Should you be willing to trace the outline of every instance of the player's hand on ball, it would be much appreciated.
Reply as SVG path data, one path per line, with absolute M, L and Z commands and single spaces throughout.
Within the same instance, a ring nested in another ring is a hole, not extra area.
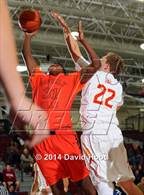
M 25 36 L 30 37 L 36 36 L 35 35 L 39 32 L 37 31 L 39 30 L 35 31 L 31 33 L 25 32 Z

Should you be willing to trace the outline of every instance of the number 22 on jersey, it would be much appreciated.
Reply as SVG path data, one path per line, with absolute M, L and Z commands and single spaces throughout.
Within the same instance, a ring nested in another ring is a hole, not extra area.
M 107 88 L 102 84 L 98 84 L 97 88 L 101 89 L 101 93 L 100 91 L 99 93 L 95 95 L 93 102 L 100 105 L 104 105 L 110 108 L 112 108 L 112 105 L 110 103 L 111 100 L 113 100 L 116 94 L 115 91 L 109 88 Z M 105 99 L 99 100 L 99 99 L 102 95 L 102 97 L 106 94 L 104 93 L 108 93 L 110 95 Z

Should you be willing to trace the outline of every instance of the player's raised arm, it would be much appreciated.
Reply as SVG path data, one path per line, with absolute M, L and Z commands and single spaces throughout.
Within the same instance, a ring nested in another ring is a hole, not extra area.
M 101 67 L 100 66 L 100 60 L 99 58 L 93 49 L 89 44 L 84 37 L 84 34 L 82 28 L 82 21 L 79 21 L 78 26 L 79 37 L 78 39 L 83 46 L 86 50 L 89 55 L 89 56 L 91 60 L 91 65 L 96 67 L 97 68 Z
M 25 92 L 24 86 L 22 82 L 22 80 L 19 74 L 16 70 L 16 66 L 18 65 L 18 60 L 16 54 L 16 46 L 13 34 L 12 26 L 11 21 L 8 10 L 8 6 L 6 1 L 1 1 L 0 8 L 0 43 L 1 47 L 0 52 L 0 81 L 2 84 L 4 88 L 7 95 L 8 99 L 13 107 L 16 109 L 18 104 L 19 99 L 23 96 L 24 96 Z M 5 18 L 5 22 L 4 20 Z
M 34 70 L 38 67 L 38 65 L 35 59 L 33 58 L 31 50 L 31 41 L 32 37 L 37 33 L 35 32 L 33 33 L 25 33 L 24 44 L 23 42 L 23 47 L 22 51 L 26 66 L 27 66 L 30 76 Z
M 81 83 L 84 83 L 88 81 L 99 68 L 100 68 L 101 64 L 99 57 L 97 56 L 95 52 L 91 47 L 87 41 L 85 40 L 84 35 L 82 28 L 82 23 L 83 22 L 79 21 L 78 29 L 79 35 L 78 39 L 83 46 L 86 50 L 89 55 L 90 59 L 91 57 L 91 61 L 90 65 L 86 66 L 83 66 L 83 60 L 84 59 L 80 58 L 79 59 L 77 62 L 81 67 Z
M 66 42 L 70 53 L 74 62 L 79 64 L 81 68 L 81 82 L 83 83 L 88 81 L 99 68 L 100 66 L 100 61 L 98 57 L 97 56 L 94 51 L 85 40 L 83 34 L 82 29 L 82 25 L 80 21 L 79 25 L 79 40 L 85 48 L 89 54 L 91 58 L 92 62 L 90 65 L 86 64 L 89 66 L 85 66 L 85 62 L 84 58 L 83 58 L 79 48 L 78 42 L 74 39 L 68 26 L 64 20 L 62 16 L 61 16 L 56 12 L 52 12 L 52 16 L 57 20 L 62 27 L 64 31 L 65 37 Z
M 67 46 L 67 47 L 72 58 L 75 63 L 76 63 L 82 54 L 81 53 L 77 42 L 73 37 L 71 34 L 71 33 L 70 29 L 65 21 L 62 16 L 58 13 L 54 11 L 51 12 L 51 13 L 54 19 L 57 20 L 62 27 L 64 32 L 64 36 Z

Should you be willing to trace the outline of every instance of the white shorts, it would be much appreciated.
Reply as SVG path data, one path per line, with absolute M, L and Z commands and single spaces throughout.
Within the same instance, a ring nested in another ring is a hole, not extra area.
M 115 182 L 127 180 L 132 179 L 134 179 L 134 176 L 128 162 L 126 149 L 125 148 L 123 142 L 123 137 L 120 129 L 115 125 L 110 125 L 110 127 L 108 131 L 104 134 L 100 134 L 101 130 L 103 131 L 102 127 L 104 127 L 104 124 L 100 126 L 98 125 L 92 129 L 87 131 L 84 131 L 81 137 L 82 148 L 85 159 L 86 164 L 88 168 L 90 171 L 90 176 L 92 181 L 94 185 L 97 185 L 100 181 L 109 182 Z

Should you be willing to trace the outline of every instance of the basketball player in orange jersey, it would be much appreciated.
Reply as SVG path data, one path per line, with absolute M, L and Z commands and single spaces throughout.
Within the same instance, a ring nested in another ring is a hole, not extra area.
M 34 147 L 34 155 L 38 165 L 48 185 L 50 185 L 52 190 L 53 194 L 58 195 L 65 195 L 62 179 L 67 177 L 71 179 L 72 181 L 77 183 L 85 193 L 87 195 L 95 195 L 96 192 L 93 186 L 89 177 L 89 173 L 81 157 L 81 152 L 79 147 L 77 141 L 76 133 L 73 131 L 71 118 L 70 114 L 70 110 L 74 99 L 77 93 L 80 92 L 84 85 L 97 70 L 100 65 L 99 59 L 87 67 L 83 68 L 80 72 L 76 72 L 65 75 L 63 66 L 59 64 L 55 64 L 51 65 L 48 69 L 48 74 L 43 73 L 40 69 L 36 61 L 32 56 L 31 49 L 31 39 L 37 33 L 35 32 L 31 34 L 25 33 L 23 48 L 23 54 L 25 61 L 26 65 L 28 68 L 32 90 L 32 97 L 34 102 L 39 106 L 46 110 L 48 115 L 48 124 L 51 131 L 53 135 L 47 138 L 42 142 Z M 74 56 L 78 61 L 81 54 L 78 45 L 74 45 L 75 48 L 69 48 L 73 50 L 77 50 L 78 55 Z M 66 37 L 68 39 L 66 40 L 71 42 L 73 38 L 71 35 L 70 30 Z

